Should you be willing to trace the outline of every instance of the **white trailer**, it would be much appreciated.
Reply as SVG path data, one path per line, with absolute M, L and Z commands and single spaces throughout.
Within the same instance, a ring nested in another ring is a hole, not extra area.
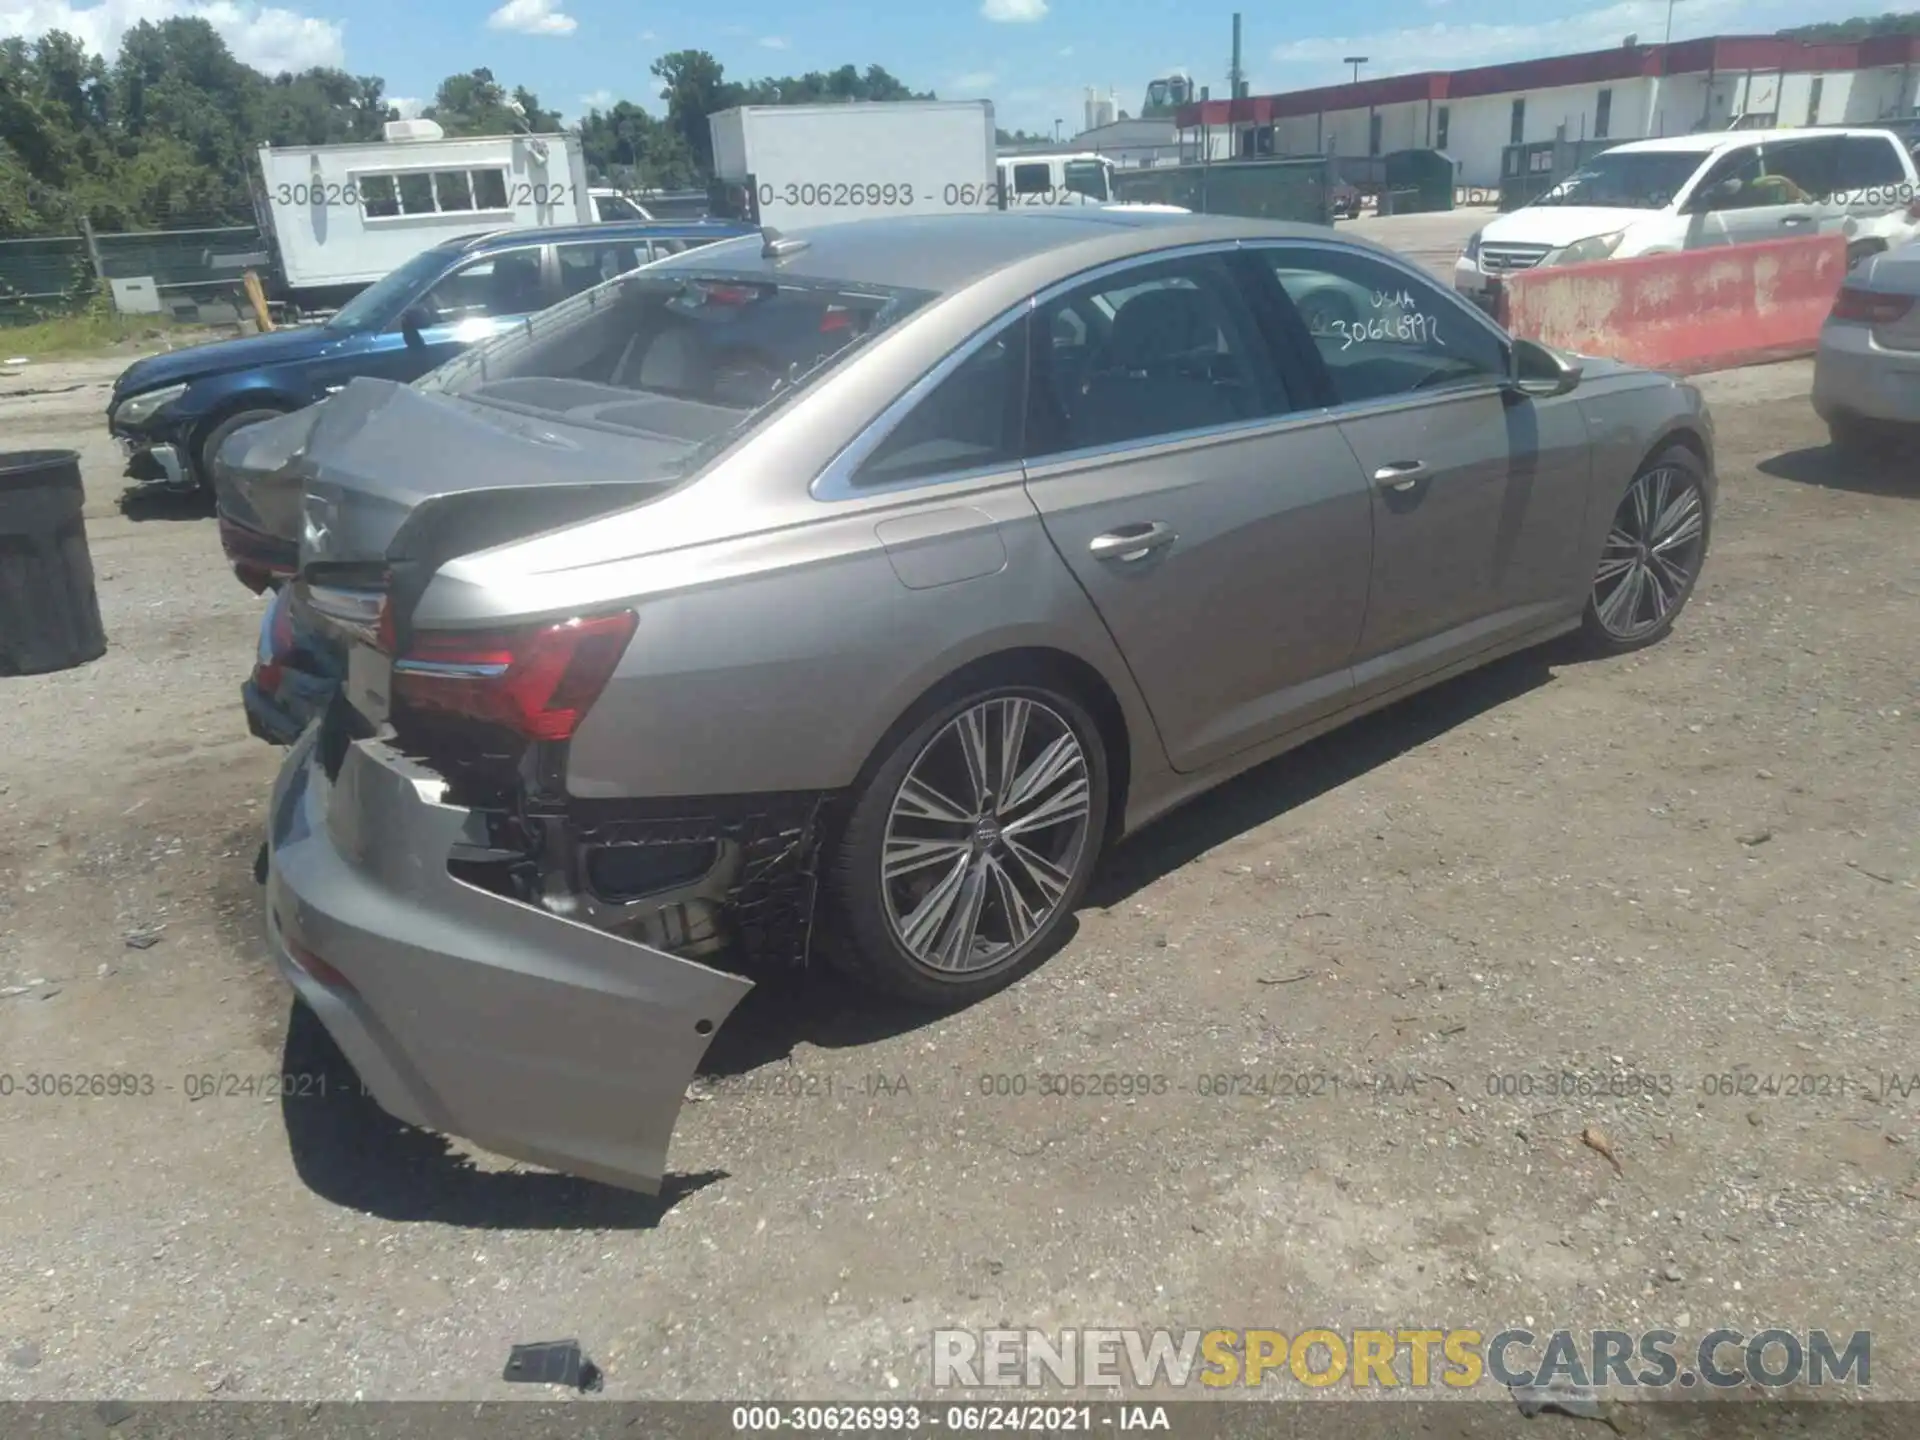
M 996 163 L 996 132 L 992 102 L 901 102 L 736 107 L 710 116 L 720 212 L 773 228 L 877 216 L 1001 209 Z
M 385 142 L 260 149 L 256 206 L 277 253 L 280 281 L 297 298 L 356 289 L 377 280 L 425 249 L 463 234 L 507 228 L 591 223 L 596 217 L 578 135 L 526 134 L 448 139 L 429 121 L 389 123 Z

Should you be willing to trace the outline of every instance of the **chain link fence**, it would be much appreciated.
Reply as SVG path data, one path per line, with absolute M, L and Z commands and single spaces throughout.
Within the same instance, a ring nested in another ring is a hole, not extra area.
M 246 306 L 242 278 L 247 269 L 265 270 L 268 245 L 258 227 L 225 225 L 150 231 L 43 236 L 0 240 L 0 324 L 24 323 L 79 310 L 104 295 L 123 313 L 161 315 L 188 321 L 220 323 L 236 319 Z

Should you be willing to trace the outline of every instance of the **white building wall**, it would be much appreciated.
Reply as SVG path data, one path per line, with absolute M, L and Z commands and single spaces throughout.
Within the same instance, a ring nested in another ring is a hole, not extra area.
M 1502 150 L 1511 142 L 1511 106 L 1514 99 L 1525 98 L 1523 141 L 1553 141 L 1563 126 L 1566 140 L 1594 139 L 1599 91 L 1612 90 L 1607 139 L 1621 141 L 1725 128 L 1740 114 L 1773 114 L 1777 125 L 1865 123 L 1920 108 L 1920 67 L 1884 67 L 1873 70 L 1814 74 L 1770 71 L 1627 78 L 1610 82 L 1428 102 L 1424 100 L 1377 107 L 1382 125 L 1380 153 L 1439 146 L 1438 117 L 1443 106 L 1450 112 L 1446 150 L 1458 164 L 1460 184 L 1487 187 L 1499 185 Z M 1329 151 L 1344 156 L 1369 155 L 1369 110 L 1361 108 L 1283 118 L 1276 124 L 1275 154 L 1308 155 Z M 1228 159 L 1238 153 L 1235 134 L 1223 126 L 1212 131 L 1212 159 Z M 1814 78 L 1822 79 L 1817 115 L 1809 113 Z

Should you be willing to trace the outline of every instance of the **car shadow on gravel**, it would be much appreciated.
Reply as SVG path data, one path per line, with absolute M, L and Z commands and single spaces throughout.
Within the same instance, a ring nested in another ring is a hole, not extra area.
M 1796 483 L 1861 494 L 1908 497 L 1920 500 L 1920 469 L 1910 456 L 1898 457 L 1890 446 L 1866 455 L 1843 453 L 1830 445 L 1798 449 L 1759 462 L 1756 468 L 1762 473 Z
M 128 519 L 137 522 L 171 520 L 198 520 L 212 517 L 216 512 L 215 498 L 210 490 L 202 488 L 191 491 L 176 491 L 134 484 L 123 491 L 118 500 L 119 509 Z
M 1172 812 L 1127 840 L 1109 856 L 1091 885 L 1085 905 L 1109 908 L 1224 843 L 1346 783 L 1482 713 L 1505 704 L 1551 681 L 1553 666 L 1576 657 L 1565 645 L 1552 645 L 1510 656 L 1364 717 L 1267 762 Z
M 667 1176 L 661 1196 L 651 1197 L 574 1177 L 542 1171 L 485 1171 L 437 1133 L 414 1128 L 388 1115 L 361 1087 L 353 1068 L 309 1007 L 296 1001 L 290 1014 L 284 1053 L 282 1113 L 296 1174 L 314 1193 L 335 1204 L 394 1222 L 427 1222 L 479 1229 L 594 1230 L 652 1229 L 683 1198 L 726 1176 L 722 1171 Z

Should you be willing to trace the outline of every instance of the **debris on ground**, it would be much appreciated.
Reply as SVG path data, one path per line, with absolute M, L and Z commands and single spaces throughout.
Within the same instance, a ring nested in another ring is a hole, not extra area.
M 506 1382 L 557 1385 L 585 1392 L 601 1390 L 603 1378 L 597 1366 L 585 1356 L 577 1339 L 514 1345 L 502 1375 Z
M 1624 1170 L 1607 1136 L 1595 1127 L 1589 1126 L 1581 1132 L 1580 1139 L 1583 1144 L 1605 1158 L 1613 1167 L 1617 1174 L 1624 1177 Z
M 1593 1391 L 1581 1387 L 1556 1385 L 1547 1387 L 1515 1386 L 1510 1388 L 1522 1416 L 1531 1419 L 1545 1412 L 1554 1412 L 1572 1417 L 1600 1421 L 1619 1434 L 1626 1433 L 1616 1417 L 1607 1410 Z

